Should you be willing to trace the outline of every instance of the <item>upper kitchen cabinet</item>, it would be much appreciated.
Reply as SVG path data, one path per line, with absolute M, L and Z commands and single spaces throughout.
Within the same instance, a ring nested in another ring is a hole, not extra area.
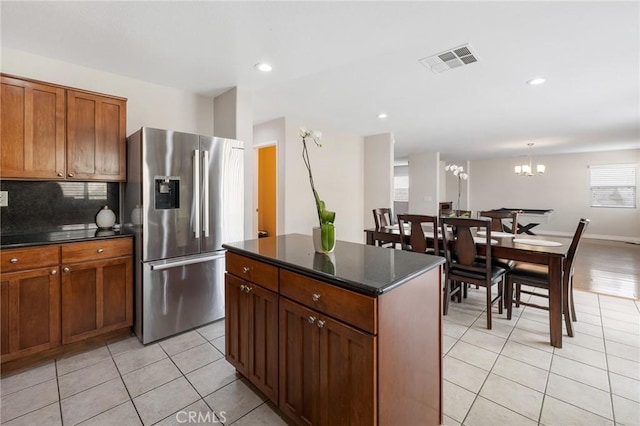
M 2 101 L 0 114 L 1 130 L 1 161 L 0 178 L 7 179 L 69 180 L 90 181 L 126 181 L 126 99 L 10 76 L 2 74 Z
M 59 179 L 65 177 L 65 89 L 60 87 L 2 76 L 1 83 L 0 132 L 1 145 L 0 178 L 30 179 Z
M 67 178 L 79 180 L 126 181 L 126 101 L 122 99 L 72 90 L 67 90 L 67 147 L 66 151 L 67 167 Z

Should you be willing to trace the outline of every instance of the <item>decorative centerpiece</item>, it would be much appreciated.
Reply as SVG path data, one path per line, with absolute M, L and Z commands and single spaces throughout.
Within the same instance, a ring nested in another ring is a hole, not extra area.
M 299 136 L 301 137 L 303 146 L 302 152 L 302 156 L 309 175 L 310 184 L 314 198 L 319 222 L 319 227 L 314 227 L 313 231 L 314 247 L 317 252 L 324 253 L 332 253 L 335 247 L 335 229 L 334 225 L 335 217 L 335 212 L 326 210 L 325 202 L 321 200 L 315 188 L 306 141 L 309 137 L 318 147 L 322 146 L 320 142 L 322 136 L 320 131 L 310 130 L 301 127 L 299 131 Z
M 457 177 L 458 181 L 458 188 L 457 207 L 457 211 L 461 210 L 460 209 L 461 185 L 461 180 L 467 180 L 469 176 L 468 174 L 464 172 L 463 166 L 459 166 L 455 165 L 446 165 L 445 168 L 446 171 L 452 171 L 453 175 Z M 452 216 L 456 216 L 455 212 L 453 212 Z

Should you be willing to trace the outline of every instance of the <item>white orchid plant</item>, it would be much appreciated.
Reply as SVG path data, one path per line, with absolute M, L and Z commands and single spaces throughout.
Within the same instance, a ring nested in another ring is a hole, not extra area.
M 301 127 L 299 130 L 299 136 L 301 137 L 303 146 L 302 157 L 308 172 L 311 187 L 316 205 L 319 223 L 321 231 L 322 246 L 324 251 L 330 251 L 335 243 L 335 229 L 334 225 L 335 217 L 335 212 L 326 210 L 325 202 L 321 200 L 315 188 L 307 146 L 307 139 L 311 139 L 318 147 L 322 146 L 321 142 L 322 133 L 319 131 L 311 130 Z
M 463 166 L 459 166 L 454 164 L 450 165 L 446 165 L 445 168 L 446 171 L 452 171 L 453 175 L 457 177 L 458 181 L 458 201 L 457 205 L 459 211 L 460 209 L 461 184 L 461 180 L 467 180 L 469 177 L 468 173 L 464 172 Z

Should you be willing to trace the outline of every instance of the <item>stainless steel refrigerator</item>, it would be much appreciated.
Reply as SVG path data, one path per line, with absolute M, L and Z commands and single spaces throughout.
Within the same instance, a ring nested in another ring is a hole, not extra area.
M 235 140 L 144 127 L 128 137 L 128 166 L 124 200 L 124 223 L 135 232 L 135 332 L 142 343 L 146 344 L 224 317 L 224 250 L 221 246 L 226 242 L 243 240 L 244 191 L 243 170 L 243 143 Z

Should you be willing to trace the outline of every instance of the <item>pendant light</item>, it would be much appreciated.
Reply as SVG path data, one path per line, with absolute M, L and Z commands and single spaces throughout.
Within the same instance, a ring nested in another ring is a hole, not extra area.
M 515 166 L 515 174 L 519 176 L 532 176 L 534 175 L 532 163 L 533 163 L 533 147 L 534 143 L 528 143 L 529 151 L 528 160 L 528 164 L 519 165 Z M 536 174 L 540 175 L 544 174 L 546 167 L 542 164 L 538 164 L 536 167 Z

